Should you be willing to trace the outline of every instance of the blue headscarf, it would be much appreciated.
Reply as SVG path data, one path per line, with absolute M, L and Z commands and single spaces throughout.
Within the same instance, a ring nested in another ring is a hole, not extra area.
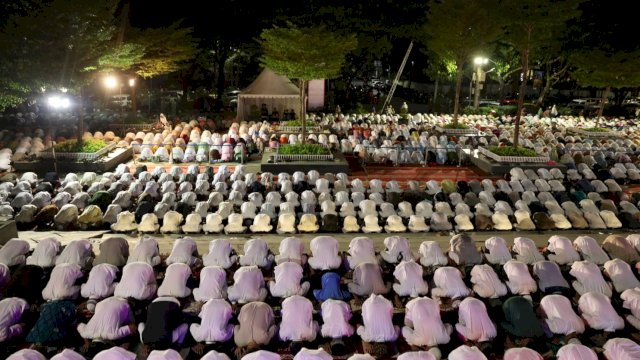
M 340 289 L 340 276 L 333 272 L 329 272 L 322 275 L 321 281 L 322 287 L 323 288 L 319 289 L 313 290 L 313 294 L 318 301 L 322 302 L 328 299 L 342 300 L 342 301 L 346 300 L 350 298 L 350 292 Z

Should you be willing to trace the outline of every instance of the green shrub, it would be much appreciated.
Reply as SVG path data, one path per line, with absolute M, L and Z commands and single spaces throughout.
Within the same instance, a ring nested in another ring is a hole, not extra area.
M 587 128 L 583 129 L 584 131 L 591 132 L 608 132 L 609 130 L 605 128 L 593 127 L 591 128 Z
M 285 126 L 294 127 L 301 127 L 302 125 L 302 121 L 300 120 L 288 120 L 290 121 L 285 121 L 283 125 Z M 306 121 L 306 124 L 304 124 L 308 127 L 313 127 L 317 125 L 314 121 Z
M 76 139 L 72 139 L 61 142 L 55 145 L 55 151 L 63 153 L 94 153 L 102 149 L 108 145 L 104 140 L 95 139 L 83 140 L 79 145 Z
M 470 128 L 466 125 L 461 123 L 453 124 L 455 123 L 451 123 L 444 125 L 443 128 L 448 129 L 468 129 Z
M 488 150 L 500 156 L 513 156 L 530 157 L 534 157 L 539 156 L 534 150 L 522 147 L 505 146 L 503 147 L 496 146 L 492 146 L 488 148 Z
M 329 149 L 317 144 L 295 144 L 293 145 L 289 144 L 281 145 L 278 151 L 280 154 L 291 155 L 327 155 L 330 153 Z

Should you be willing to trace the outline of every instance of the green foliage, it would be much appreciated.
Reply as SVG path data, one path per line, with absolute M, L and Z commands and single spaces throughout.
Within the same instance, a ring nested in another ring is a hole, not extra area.
M 306 81 L 316 79 L 331 79 L 339 76 L 341 69 L 345 62 L 345 56 L 357 46 L 355 35 L 342 35 L 327 29 L 321 26 L 305 28 L 298 28 L 290 22 L 286 28 L 276 26 L 263 31 L 260 36 L 260 43 L 264 53 L 260 59 L 261 64 L 275 72 L 293 79 L 297 79 Z
M 127 43 L 109 50 L 109 52 L 102 55 L 98 61 L 100 67 L 108 69 L 114 69 L 127 70 L 139 62 L 143 58 L 145 51 L 144 47 L 142 45 L 131 43 Z
M 488 148 L 488 150 L 500 156 L 513 156 L 530 157 L 534 157 L 539 156 L 534 150 L 522 147 L 505 146 L 501 147 L 497 146 L 492 146 Z
M 104 140 L 94 139 L 83 140 L 79 145 L 76 139 L 72 139 L 61 142 L 55 145 L 55 151 L 63 153 L 94 153 L 102 149 L 108 145 Z
M 585 128 L 582 130 L 589 132 L 609 132 L 609 129 L 597 127 L 593 127 L 591 128 Z
M 12 107 L 18 106 L 20 104 L 25 100 L 29 93 L 29 88 L 21 84 L 10 79 L 0 78 L 0 112 Z
M 293 155 L 326 155 L 330 153 L 329 149 L 317 144 L 295 144 L 293 145 L 289 144 L 281 145 L 278 151 L 280 154 Z
M 451 123 L 444 125 L 443 128 L 448 129 L 469 129 L 469 127 L 467 125 L 459 123 Z
M 302 126 L 302 121 L 300 120 L 290 120 L 284 122 L 283 126 L 295 127 L 299 127 Z M 316 122 L 312 121 L 306 121 L 305 125 L 308 127 L 312 127 L 317 125 Z

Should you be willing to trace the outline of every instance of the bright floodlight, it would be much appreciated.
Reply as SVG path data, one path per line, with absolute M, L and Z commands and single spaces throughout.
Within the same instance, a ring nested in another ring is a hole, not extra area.
M 105 76 L 104 82 L 106 87 L 110 89 L 114 89 L 117 85 L 117 80 L 114 76 L 110 75 L 106 77 Z
M 53 95 L 48 98 L 48 102 L 49 106 L 55 109 L 65 109 L 70 107 L 70 102 L 69 98 Z
M 477 65 L 483 65 L 487 64 L 489 60 L 488 58 L 480 57 L 476 57 L 474 60 L 474 64 Z
M 135 85 L 135 80 L 136 79 L 132 78 L 130 79 L 129 80 L 129 86 L 132 87 Z

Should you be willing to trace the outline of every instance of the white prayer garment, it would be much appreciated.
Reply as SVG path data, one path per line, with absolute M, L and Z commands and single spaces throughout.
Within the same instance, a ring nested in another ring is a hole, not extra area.
M 574 241 L 574 245 L 578 251 L 582 254 L 582 257 L 586 260 L 594 263 L 598 265 L 602 265 L 610 259 L 609 257 L 599 244 L 592 237 L 584 236 L 578 236 Z
M 423 269 L 421 265 L 412 260 L 408 261 L 402 260 L 395 268 L 393 274 L 398 283 L 392 285 L 395 293 L 400 296 L 406 296 L 415 297 L 427 295 L 429 289 L 427 283 L 423 278 Z
M 88 240 L 83 239 L 79 240 L 74 240 L 65 246 L 61 253 L 56 260 L 56 265 L 67 263 L 77 264 L 81 267 L 84 267 L 89 260 L 92 254 L 92 244 Z
M 612 332 L 623 329 L 625 325 L 623 318 L 618 315 L 611 304 L 610 298 L 600 293 L 594 292 L 588 292 L 580 296 L 578 303 L 578 309 L 580 310 L 582 318 L 584 318 L 590 328 L 597 330 Z
M 254 301 L 264 301 L 267 295 L 264 279 L 262 272 L 257 266 L 241 266 L 234 274 L 234 284 L 228 288 L 228 298 L 230 302 L 246 303 Z
M 507 294 L 507 286 L 501 281 L 496 273 L 490 265 L 483 264 L 481 265 L 475 265 L 471 271 L 471 282 L 473 285 L 473 291 L 481 297 L 486 298 L 498 298 Z
M 562 236 L 555 235 L 550 237 L 548 241 L 547 250 L 553 253 L 548 255 L 548 259 L 555 262 L 560 265 L 570 264 L 576 261 L 580 261 L 581 260 L 580 256 L 573 246 L 571 240 L 566 237 Z
M 227 276 L 224 268 L 217 266 L 207 266 L 200 271 L 200 283 L 199 287 L 193 289 L 193 296 L 196 301 L 206 301 L 212 299 L 223 299 L 227 298 Z
M 166 264 L 169 265 L 175 263 L 183 263 L 192 266 L 196 265 L 200 261 L 198 258 L 197 246 L 194 240 L 190 237 L 184 237 L 175 240 L 171 253 L 166 260 Z
M 60 250 L 61 244 L 56 238 L 50 237 L 40 240 L 36 246 L 33 252 L 26 260 L 26 265 L 36 265 L 44 268 L 53 267 L 55 264 L 56 258 Z
M 196 342 L 204 342 L 209 344 L 216 342 L 225 342 L 233 337 L 234 325 L 229 323 L 233 316 L 233 312 L 230 304 L 225 299 L 211 299 L 204 304 L 198 316 L 201 318 L 200 324 L 194 323 L 190 325 L 190 332 Z
M 465 284 L 462 277 L 462 274 L 459 269 L 449 266 L 445 266 L 435 270 L 433 279 L 435 286 L 431 292 L 434 298 L 448 297 L 452 299 L 469 296 L 470 291 Z
M 544 360 L 540 354 L 534 350 L 524 347 L 519 348 L 511 348 L 506 351 L 504 355 L 503 360 Z
M 132 332 L 132 328 L 128 325 L 133 324 L 134 320 L 133 314 L 128 303 L 125 299 L 114 296 L 105 299 L 97 303 L 94 314 L 91 318 L 88 323 L 82 323 L 78 325 L 78 331 L 82 338 L 90 340 L 117 340 L 129 336 Z
M 113 283 L 119 271 L 117 267 L 111 264 L 103 263 L 92 267 L 87 282 L 81 285 L 81 297 L 88 299 L 103 299 L 113 295 L 117 283 Z
M 279 334 L 280 339 L 284 341 L 311 341 L 315 340 L 319 327 L 318 323 L 313 320 L 313 306 L 310 300 L 304 297 L 298 295 L 294 295 L 285 299 L 282 303 L 282 321 L 280 325 Z
M 404 322 L 405 326 L 402 329 L 402 334 L 408 344 L 416 346 L 423 346 L 432 347 L 441 344 L 447 344 L 450 340 L 450 335 L 453 327 L 449 324 L 444 324 L 440 316 L 440 308 L 437 302 L 427 297 L 419 297 L 409 301 L 406 305 L 406 313 Z
M 573 333 L 582 334 L 585 330 L 585 325 L 583 319 L 576 314 L 569 299 L 562 295 L 555 294 L 551 294 L 543 297 L 540 303 L 540 306 L 545 316 L 544 320 L 548 328 L 553 334 L 562 335 L 568 335 Z
M 279 254 L 275 256 L 275 260 L 277 264 L 285 262 L 295 262 L 304 265 L 306 262 L 305 256 L 303 255 L 304 251 L 304 244 L 298 238 L 294 237 L 287 237 L 282 240 L 279 245 Z
M 487 360 L 487 358 L 481 351 L 481 350 L 474 346 L 461 345 L 449 353 L 448 360 Z
M 251 239 L 246 241 L 244 245 L 244 254 L 239 256 L 239 262 L 241 266 L 257 266 L 261 268 L 270 268 L 272 264 L 274 259 L 274 255 L 269 253 L 269 249 L 267 244 L 264 240 L 260 239 Z
M 213 239 L 209 244 L 209 250 L 208 254 L 204 256 L 203 260 L 204 266 L 218 266 L 227 269 L 233 265 L 237 260 L 237 255 L 232 254 L 232 249 L 230 244 L 228 240 L 224 239 Z
M 338 242 L 335 238 L 328 236 L 319 236 L 312 239 L 310 245 L 312 255 L 308 260 L 309 265 L 316 270 L 326 270 L 337 269 L 342 263 L 342 259 L 339 254 L 339 246 Z
M 497 334 L 497 330 L 495 325 L 491 320 L 487 312 L 486 307 L 481 300 L 474 298 L 468 297 L 461 302 L 458 309 L 458 322 L 455 326 L 456 330 L 467 340 L 477 342 L 491 341 Z
M 56 265 L 53 269 L 49 280 L 42 292 L 43 299 L 49 301 L 67 299 L 77 299 L 80 290 L 80 286 L 74 285 L 77 279 L 81 278 L 83 275 L 79 265 L 70 263 Z
M 364 302 L 362 306 L 362 318 L 365 325 L 357 327 L 357 333 L 364 342 L 392 342 L 397 340 L 399 333 L 399 327 L 395 326 L 392 321 L 393 311 L 393 307 L 392 303 L 381 295 L 372 294 Z
M 449 260 L 442 250 L 437 242 L 433 241 L 425 241 L 421 243 L 419 248 L 420 258 L 420 263 L 424 266 L 443 266 L 447 265 Z
M 359 236 L 352 239 L 349 245 L 347 260 L 349 264 L 350 269 L 354 269 L 358 265 L 361 263 L 368 262 L 376 263 L 378 261 L 375 252 L 373 241 L 367 237 Z
M 321 348 L 313 350 L 309 349 L 303 347 L 293 358 L 295 360 L 331 360 L 334 358 L 329 354 L 325 350 Z
M 537 291 L 537 284 L 530 274 L 526 263 L 516 260 L 509 260 L 503 267 L 508 279 L 506 283 L 512 293 L 520 295 L 527 295 Z
M 612 292 L 611 285 L 606 282 L 599 268 L 596 264 L 586 261 L 577 261 L 572 264 L 569 274 L 573 276 L 576 280 L 571 283 L 573 287 L 580 296 L 588 292 L 598 292 L 610 297 L 612 296 Z
M 621 293 L 628 289 L 640 287 L 640 283 L 634 274 L 629 264 L 620 259 L 616 258 L 608 261 L 604 264 L 604 271 L 612 281 L 614 289 L 619 293 Z
M 14 238 L 6 242 L 0 249 L 0 263 L 12 267 L 20 264 L 24 264 L 26 260 L 26 255 L 30 249 L 29 243 L 25 240 Z
M 408 240 L 407 238 L 399 236 L 391 236 L 384 239 L 385 250 L 381 251 L 380 254 L 385 261 L 392 264 L 396 264 L 403 260 L 412 260 L 415 258 L 411 252 Z
M 148 300 L 152 298 L 156 295 L 157 286 L 156 277 L 153 268 L 147 262 L 136 262 L 125 265 L 120 282 L 116 286 L 113 295 L 124 298 L 133 298 L 139 300 Z
M 321 312 L 323 323 L 321 330 L 321 336 L 328 338 L 339 338 L 352 336 L 354 332 L 353 326 L 349 324 L 349 320 L 351 319 L 352 315 L 350 306 L 346 302 L 332 299 L 328 299 L 323 302 L 321 306 Z
M 301 280 L 303 277 L 303 269 L 300 264 L 293 262 L 283 262 L 275 267 L 274 274 L 275 281 L 269 281 L 269 288 L 272 296 L 285 298 L 294 295 L 305 295 L 309 289 L 310 285 L 308 281 L 301 284 Z
M 484 255 L 491 264 L 498 264 L 502 265 L 513 258 L 507 246 L 506 242 L 503 238 L 494 236 L 486 240 L 484 246 L 490 252 Z
M 532 240 L 528 238 L 520 237 L 516 237 L 514 240 L 513 250 L 516 254 L 516 259 L 523 262 L 527 264 L 532 264 L 536 262 L 541 260 L 545 260 L 541 253 L 540 253 Z
M 556 355 L 556 360 L 598 360 L 598 356 L 593 350 L 586 346 L 581 344 L 570 343 L 561 347 L 558 351 Z
M 24 329 L 20 321 L 23 314 L 29 307 L 28 303 L 23 299 L 15 297 L 11 297 L 0 300 L 0 343 L 22 334 Z
M 191 269 L 188 265 L 181 263 L 173 263 L 167 267 L 164 278 L 161 284 L 158 288 L 157 293 L 158 296 L 167 296 L 179 298 L 183 298 L 189 296 L 192 290 L 187 287 L 187 282 L 192 274 Z
M 160 264 L 159 247 L 156 239 L 148 236 L 141 237 L 127 260 L 127 264 L 137 262 L 144 262 L 152 266 L 156 266 Z

